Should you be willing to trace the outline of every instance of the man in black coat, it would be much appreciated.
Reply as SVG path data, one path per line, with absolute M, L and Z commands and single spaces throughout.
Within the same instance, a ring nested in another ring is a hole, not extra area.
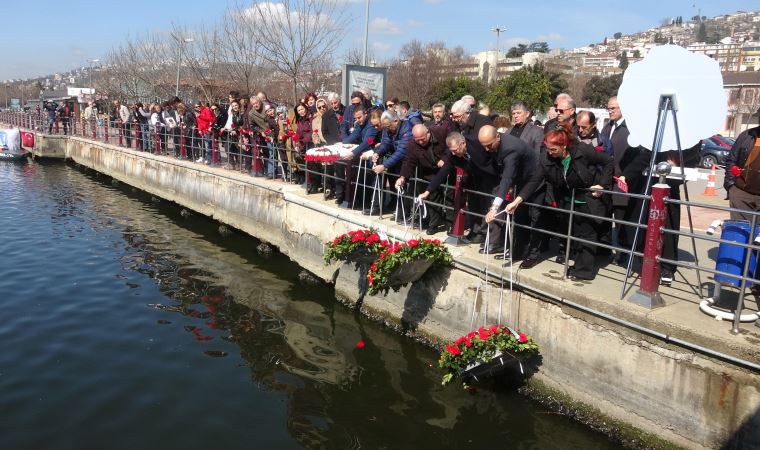
M 467 138 L 477 142 L 478 133 L 484 125 L 493 125 L 490 118 L 473 110 L 470 104 L 463 100 L 459 100 L 452 105 L 451 112 L 451 117 L 458 127 L 458 131 Z
M 731 207 L 748 211 L 760 211 L 760 126 L 743 131 L 737 138 L 725 163 L 725 171 L 724 184 Z M 745 214 L 737 212 L 731 212 L 731 220 L 751 220 L 751 214 Z M 760 115 L 760 109 L 757 114 Z
M 435 176 L 443 165 L 448 153 L 448 149 L 446 145 L 446 130 L 439 127 L 431 129 L 422 124 L 417 124 L 412 129 L 412 135 L 413 141 L 409 144 L 405 158 L 402 164 L 401 175 L 395 184 L 396 188 L 403 187 L 416 173 L 417 177 L 430 182 Z M 431 235 L 441 231 L 446 229 L 444 209 L 438 206 L 429 205 L 428 210 L 429 217 L 427 233 Z M 441 187 L 431 191 L 429 202 L 444 204 L 445 200 Z M 424 191 L 424 183 L 417 183 L 417 194 Z
M 486 213 L 489 198 L 484 195 L 489 195 L 499 183 L 499 171 L 493 161 L 495 155 L 486 151 L 480 143 L 464 136 L 461 132 L 452 132 L 446 138 L 446 144 L 449 149 L 441 167 L 423 192 L 417 197 L 421 200 L 425 200 L 442 184 L 447 177 L 455 173 L 455 167 L 460 167 L 468 172 L 472 190 L 485 194 L 471 194 L 468 203 L 468 210 Z M 471 231 L 465 238 L 470 242 L 481 243 L 485 242 L 485 234 L 487 226 L 480 218 L 474 218 L 471 225 Z

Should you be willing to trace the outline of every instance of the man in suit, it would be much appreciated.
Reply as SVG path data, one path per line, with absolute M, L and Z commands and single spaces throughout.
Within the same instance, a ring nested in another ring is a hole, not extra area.
M 548 120 L 544 125 L 543 131 L 544 135 L 555 128 L 557 124 L 571 118 L 575 118 L 575 108 L 576 106 L 574 101 L 570 95 L 566 93 L 561 93 L 556 96 L 553 106 L 553 110 L 556 115 Z
M 519 101 L 513 104 L 511 108 L 512 128 L 508 130 L 509 134 L 523 140 L 530 148 L 534 150 L 537 156 L 539 155 L 544 135 L 543 130 L 537 126 L 531 121 L 532 111 L 523 102 Z
M 489 224 L 489 241 L 481 252 L 487 252 L 494 255 L 498 258 L 503 256 L 506 227 L 501 216 L 499 221 L 494 220 L 507 204 L 507 193 L 511 190 L 519 194 L 536 171 L 537 167 L 538 155 L 522 140 L 507 133 L 498 133 L 495 127 L 486 124 L 479 132 L 478 140 L 485 150 L 493 156 L 494 169 L 498 177 L 498 184 L 493 187 L 491 193 L 493 197 L 491 204 L 485 216 L 485 222 Z M 535 251 L 534 260 L 525 259 L 529 267 L 520 266 L 527 269 L 536 265 L 539 251 Z M 530 188 L 531 192 L 536 189 Z M 535 246 L 539 242 L 534 242 Z
M 629 131 L 626 124 L 616 96 L 612 96 L 608 101 L 607 108 L 610 119 L 600 133 L 603 151 L 614 158 L 614 176 L 620 181 L 613 185 L 613 190 L 619 192 L 623 191 L 620 186 L 626 187 L 628 192 L 642 194 L 645 188 L 645 180 L 643 176 L 630 170 L 628 180 L 623 174 L 630 163 L 638 159 L 640 152 L 639 147 L 629 147 L 628 142 Z M 638 221 L 638 215 L 635 206 L 638 202 L 630 202 L 628 197 L 621 195 L 612 195 L 612 209 L 613 219 Z M 616 225 L 610 240 L 615 246 L 628 246 L 632 245 L 634 229 Z M 616 262 L 623 265 L 627 264 L 627 254 L 619 253 Z

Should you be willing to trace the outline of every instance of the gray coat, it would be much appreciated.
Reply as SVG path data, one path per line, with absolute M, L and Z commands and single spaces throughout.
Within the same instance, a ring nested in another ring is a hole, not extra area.
M 534 150 L 537 158 L 540 152 L 544 138 L 544 131 L 533 123 L 529 121 L 525 126 L 520 136 L 520 139 L 527 144 L 530 148 Z M 512 130 L 512 127 L 505 133 L 510 134 Z

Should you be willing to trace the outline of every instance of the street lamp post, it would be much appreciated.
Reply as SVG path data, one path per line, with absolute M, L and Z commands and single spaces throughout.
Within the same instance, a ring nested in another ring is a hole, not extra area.
M 497 56 L 500 50 L 500 34 L 506 31 L 505 27 L 498 26 L 490 30 L 497 34 L 497 41 L 496 46 Z M 498 61 L 498 55 L 497 57 L 497 63 Z
M 6 109 L 10 108 L 9 107 L 9 84 L 7 83 L 5 84 L 6 98 Z
M 181 38 L 172 34 L 172 37 L 177 40 L 179 44 L 178 49 L 177 73 L 176 78 L 176 83 L 175 96 L 179 97 L 180 68 L 181 66 L 182 49 L 184 44 L 193 42 L 195 40 L 192 38 Z
M 363 52 L 362 65 L 367 66 L 368 62 L 368 39 L 369 17 L 369 12 L 370 0 L 366 0 L 365 22 L 365 26 L 364 47 Z

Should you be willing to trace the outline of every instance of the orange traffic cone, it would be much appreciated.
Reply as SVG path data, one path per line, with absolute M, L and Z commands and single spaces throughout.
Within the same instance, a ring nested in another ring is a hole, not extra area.
M 716 180 L 716 166 L 712 165 L 710 174 L 708 175 L 708 179 L 704 191 L 702 195 L 705 196 L 716 196 L 716 188 L 715 184 Z

